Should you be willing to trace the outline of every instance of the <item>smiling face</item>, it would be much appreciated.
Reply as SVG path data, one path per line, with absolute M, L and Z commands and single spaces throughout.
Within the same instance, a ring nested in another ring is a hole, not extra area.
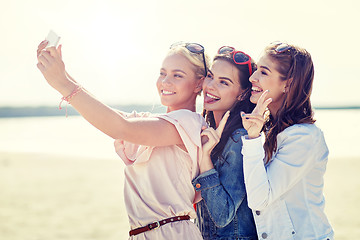
M 203 85 L 204 99 L 204 108 L 208 111 L 213 111 L 216 123 L 218 123 L 218 120 L 222 118 L 223 114 L 232 107 L 242 93 L 243 91 L 240 84 L 239 74 L 239 70 L 232 64 L 224 60 L 218 60 L 220 59 L 214 61 L 212 66 L 207 76 L 204 81 Z
M 280 73 L 276 69 L 277 63 L 270 58 L 266 53 L 260 59 L 257 65 L 258 67 L 256 71 L 251 75 L 250 80 L 252 86 L 251 99 L 250 97 L 251 102 L 256 104 L 261 95 L 265 90 L 270 90 L 266 98 L 272 98 L 272 102 L 270 103 L 268 107 L 271 113 L 271 114 L 275 114 L 284 102 L 285 94 L 285 88 L 287 84 L 287 80 L 282 80 Z
M 157 88 L 161 99 L 161 103 L 165 106 L 167 106 L 167 112 L 182 109 L 187 109 L 195 112 L 195 102 L 197 95 L 201 90 L 202 81 L 195 74 L 194 67 L 187 58 L 179 54 L 171 54 L 166 57 L 163 62 L 160 71 L 160 75 L 157 81 Z

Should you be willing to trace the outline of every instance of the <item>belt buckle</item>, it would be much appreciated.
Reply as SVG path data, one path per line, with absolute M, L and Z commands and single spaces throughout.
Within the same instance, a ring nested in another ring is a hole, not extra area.
M 149 229 L 152 230 L 156 229 L 160 227 L 160 225 L 159 221 L 156 221 L 152 223 L 153 225 L 155 222 L 156 226 L 153 228 L 150 227 L 152 225 L 150 224 L 149 223 Z

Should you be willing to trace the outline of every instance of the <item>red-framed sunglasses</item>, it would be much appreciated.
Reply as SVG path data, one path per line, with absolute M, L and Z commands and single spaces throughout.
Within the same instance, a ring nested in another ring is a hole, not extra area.
M 233 58 L 234 63 L 236 64 L 243 65 L 247 64 L 248 66 L 250 76 L 252 75 L 251 58 L 250 56 L 245 53 L 241 51 L 236 51 L 235 48 L 228 46 L 223 46 L 218 50 L 218 54 L 231 54 Z

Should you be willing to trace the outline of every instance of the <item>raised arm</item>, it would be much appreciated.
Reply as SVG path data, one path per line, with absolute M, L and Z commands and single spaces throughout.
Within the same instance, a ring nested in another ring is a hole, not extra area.
M 222 154 L 224 159 L 217 163 L 219 165 L 215 170 L 209 154 L 219 141 L 228 117 L 230 116 L 228 111 L 221 120 L 217 129 L 209 128 L 203 130 L 202 135 L 207 137 L 207 141 L 203 145 L 202 151 L 203 149 L 202 159 L 200 165 L 200 170 L 201 174 L 192 181 L 196 191 L 201 191 L 201 194 L 210 215 L 217 226 L 224 227 L 232 221 L 238 209 L 245 198 L 246 195 L 244 183 L 242 157 L 241 152 L 242 144 L 240 136 L 246 134 L 245 130 L 241 131 L 239 130 L 227 144 L 227 151 Z
M 246 193 L 243 172 L 243 165 L 241 152 L 242 144 L 240 137 L 246 134 L 246 130 L 240 131 L 233 136 L 233 139 L 228 142 L 226 147 L 227 151 L 223 153 L 223 159 L 218 163 L 217 169 L 212 169 L 198 176 L 193 182 L 193 184 L 197 191 L 201 191 L 201 195 L 206 204 L 205 204 L 212 219 L 217 226 L 224 227 L 228 225 L 234 218 L 241 204 L 246 198 Z
M 121 139 L 141 145 L 154 146 L 162 146 L 178 144 L 182 144 L 182 141 L 174 125 L 162 119 L 157 118 L 137 119 L 126 119 L 123 115 L 102 103 L 84 89 L 83 88 L 78 93 L 71 98 L 71 105 L 90 123 L 104 133 L 115 139 Z M 39 44 L 38 55 L 38 62 L 37 66 L 44 76 L 48 83 L 64 97 L 69 97 L 79 85 L 66 73 L 64 63 L 61 57 L 61 45 L 57 48 L 51 47 L 44 50 L 46 42 Z

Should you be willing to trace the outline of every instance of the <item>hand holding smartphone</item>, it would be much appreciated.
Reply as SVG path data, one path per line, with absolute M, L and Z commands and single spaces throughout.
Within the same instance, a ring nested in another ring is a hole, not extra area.
M 47 46 L 45 47 L 53 47 L 51 46 L 57 47 L 57 46 L 59 42 L 60 38 L 54 31 L 50 30 L 46 38 L 46 39 L 48 42 Z

